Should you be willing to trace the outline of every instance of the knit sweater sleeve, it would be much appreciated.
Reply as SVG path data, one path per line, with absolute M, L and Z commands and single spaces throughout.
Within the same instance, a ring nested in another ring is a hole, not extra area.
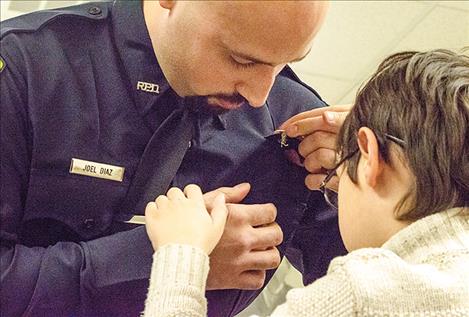
M 205 289 L 209 268 L 209 256 L 201 249 L 186 245 L 171 244 L 159 248 L 154 254 L 149 288 L 143 316 L 148 317 L 160 316 L 171 317 L 191 317 L 206 316 L 207 312 L 207 302 L 205 296 Z
M 341 263 L 340 257 L 332 261 L 327 275 L 304 288 L 298 288 L 290 290 L 287 295 L 287 299 L 285 303 L 277 307 L 271 316 L 274 317 L 282 317 L 293 316 L 297 317 L 308 316 L 319 316 L 338 317 L 353 316 L 357 308 L 351 280 Z

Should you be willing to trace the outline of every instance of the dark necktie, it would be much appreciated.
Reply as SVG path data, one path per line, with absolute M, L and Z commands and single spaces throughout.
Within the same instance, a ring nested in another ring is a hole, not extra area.
M 143 215 L 147 203 L 155 200 L 158 195 L 165 194 L 179 167 L 189 146 L 189 143 L 193 135 L 195 114 L 190 103 L 190 98 L 186 98 L 183 105 L 172 112 L 162 123 L 154 133 L 145 149 L 133 178 L 126 196 L 122 205 L 122 213 L 116 220 L 124 221 L 128 220 L 134 215 Z

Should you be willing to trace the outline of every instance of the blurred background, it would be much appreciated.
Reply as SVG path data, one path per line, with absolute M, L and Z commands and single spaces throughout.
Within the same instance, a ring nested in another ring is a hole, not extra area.
M 312 50 L 308 57 L 292 66 L 301 79 L 316 89 L 329 104 L 339 104 L 352 103 L 358 88 L 373 72 L 381 60 L 392 53 L 405 50 L 428 50 L 438 48 L 444 48 L 458 51 L 469 45 L 469 1 L 331 1 L 328 16 L 322 29 L 316 39 Z M 276 305 L 283 302 L 287 291 L 293 287 L 302 287 L 301 275 L 285 260 L 271 282 L 254 303 L 238 316 L 245 317 L 253 314 L 268 315 Z M 0 0 L 0 21 L 33 11 L 78 4 L 88 1 L 34 1 Z

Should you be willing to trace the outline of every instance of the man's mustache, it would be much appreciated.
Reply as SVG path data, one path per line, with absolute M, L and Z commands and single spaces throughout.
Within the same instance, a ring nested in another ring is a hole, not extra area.
M 211 98 L 217 98 L 218 100 L 222 100 L 231 103 L 236 104 L 247 103 L 247 101 L 242 95 L 238 94 L 217 94 L 215 95 L 201 96 L 197 96 L 189 97 L 190 102 L 192 109 L 197 111 L 215 114 L 220 114 L 230 111 L 227 109 L 225 109 L 212 103 L 209 104 L 208 99 Z
M 210 97 L 215 97 L 215 98 L 223 100 L 230 103 L 236 104 L 247 103 L 247 101 L 242 95 L 238 94 L 230 94 L 232 95 L 224 94 L 216 94 L 218 95 L 213 95 Z

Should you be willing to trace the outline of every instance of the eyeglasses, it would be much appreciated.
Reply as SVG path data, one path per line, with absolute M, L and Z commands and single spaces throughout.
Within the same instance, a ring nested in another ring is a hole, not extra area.
M 359 149 L 353 151 L 343 158 L 337 163 L 333 169 L 329 170 L 325 178 L 320 185 L 319 190 L 323 193 L 325 200 L 329 205 L 335 209 L 338 209 L 338 193 L 332 189 L 326 187 L 327 183 L 335 176 L 337 175 L 337 169 L 346 161 L 350 159 L 357 153 L 358 153 Z M 402 147 L 405 147 L 406 143 L 404 140 L 388 134 L 383 134 L 387 139 L 393 142 Z

